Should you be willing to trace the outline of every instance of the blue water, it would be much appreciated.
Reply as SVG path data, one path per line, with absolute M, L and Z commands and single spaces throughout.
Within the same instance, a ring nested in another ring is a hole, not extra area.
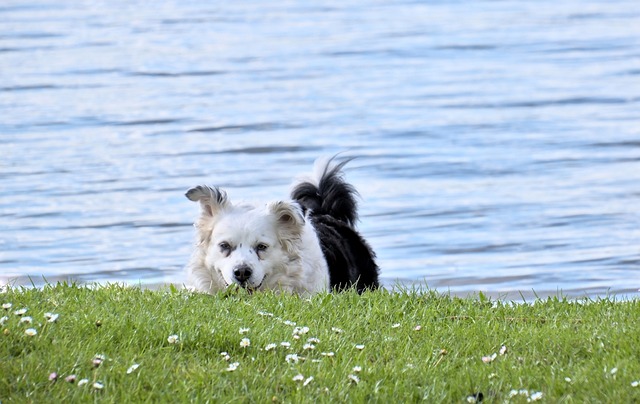
M 286 198 L 292 178 L 309 170 L 315 157 L 341 152 L 356 159 L 347 168 L 347 178 L 361 191 L 361 230 L 378 254 L 384 285 L 417 284 L 461 295 L 480 291 L 499 296 L 540 295 L 601 296 L 609 294 L 638 296 L 640 285 L 640 12 L 637 1 L 456 1 L 240 2 L 232 4 L 198 1 L 4 1 L 0 7 L 0 283 L 25 284 L 73 280 L 153 285 L 179 283 L 195 237 L 191 226 L 198 209 L 182 195 L 190 186 L 203 183 L 224 187 L 236 201 Z

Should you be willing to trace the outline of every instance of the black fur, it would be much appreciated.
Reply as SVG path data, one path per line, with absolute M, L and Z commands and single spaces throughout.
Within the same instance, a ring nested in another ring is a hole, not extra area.
M 350 159 L 341 163 L 331 166 L 331 160 L 327 164 L 317 185 L 309 182 L 299 183 L 292 191 L 292 198 L 300 204 L 307 216 L 312 222 L 317 232 L 321 247 L 329 268 L 331 289 L 339 291 L 355 286 L 358 292 L 379 288 L 378 274 L 379 270 L 375 262 L 375 254 L 367 243 L 355 229 L 355 224 L 357 216 L 356 190 L 349 184 L 344 181 L 341 169 Z

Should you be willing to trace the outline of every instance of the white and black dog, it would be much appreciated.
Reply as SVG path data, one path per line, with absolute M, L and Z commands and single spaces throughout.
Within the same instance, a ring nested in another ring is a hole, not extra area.
M 200 203 L 201 215 L 195 224 L 198 240 L 196 248 L 187 266 L 188 286 L 198 291 L 213 293 L 235 284 L 249 291 L 271 289 L 307 294 L 355 287 L 360 292 L 378 288 L 378 269 L 373 251 L 354 227 L 357 217 L 356 190 L 343 180 L 342 168 L 348 161 L 336 164 L 331 159 L 316 161 L 314 173 L 310 178 L 299 181 L 292 189 L 290 201 L 274 201 L 261 206 L 242 204 L 231 204 L 225 191 L 216 187 L 198 186 L 187 191 L 186 198 Z

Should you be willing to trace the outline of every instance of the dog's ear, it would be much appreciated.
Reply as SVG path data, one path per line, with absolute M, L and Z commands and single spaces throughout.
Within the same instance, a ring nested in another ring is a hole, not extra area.
M 285 247 L 290 253 L 294 253 L 296 250 L 296 245 L 302 232 L 305 221 L 302 211 L 299 204 L 281 201 L 272 202 L 267 205 L 268 211 L 275 216 L 278 227 L 278 232 L 280 240 Z
M 218 212 L 226 207 L 229 203 L 226 192 L 216 187 L 210 187 L 204 185 L 200 186 L 197 186 L 188 190 L 185 195 L 190 200 L 196 202 L 200 202 L 203 214 L 210 217 L 215 215 Z

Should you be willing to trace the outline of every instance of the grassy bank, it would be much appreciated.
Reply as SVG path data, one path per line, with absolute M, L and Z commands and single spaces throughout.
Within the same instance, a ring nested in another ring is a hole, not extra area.
M 640 301 L 579 301 L 551 299 L 515 305 L 478 297 L 465 299 L 445 297 L 433 293 L 391 292 L 327 294 L 306 298 L 268 293 L 247 294 L 241 291 L 210 296 L 171 289 L 153 291 L 115 286 L 94 289 L 61 285 L 35 290 L 10 290 L 0 296 L 2 322 L 0 340 L 0 402 L 88 401 L 127 402 L 145 401 L 180 402 L 415 402 L 468 402 L 481 394 L 485 402 L 604 402 L 630 402 L 640 400 Z

